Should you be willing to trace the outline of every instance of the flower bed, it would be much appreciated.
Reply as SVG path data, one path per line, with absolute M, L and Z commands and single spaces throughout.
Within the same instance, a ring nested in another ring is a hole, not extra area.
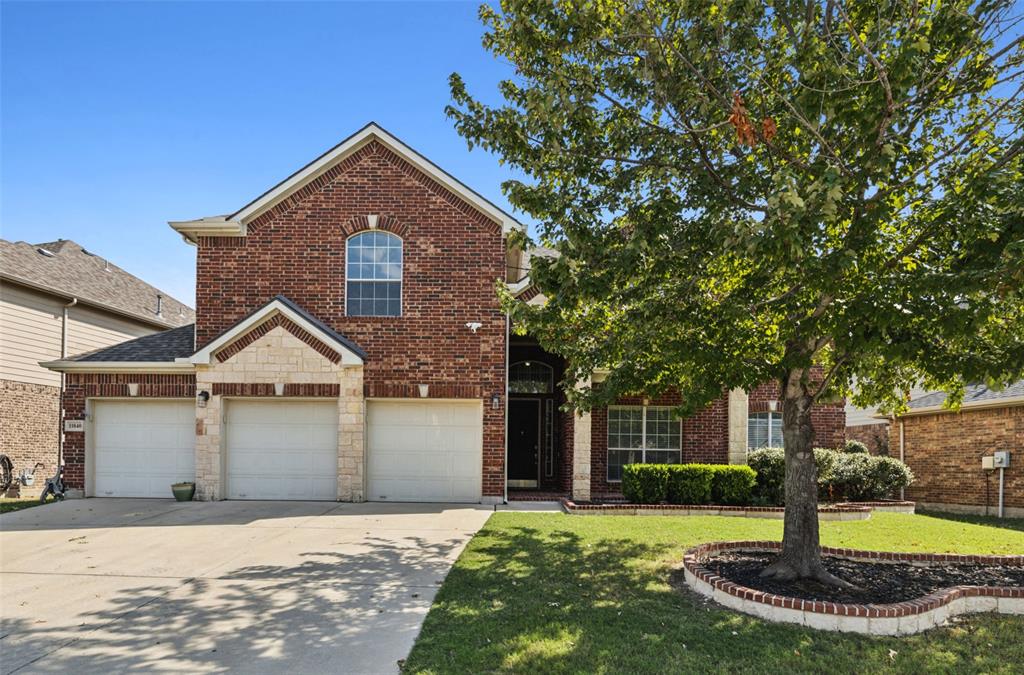
M 685 582 L 696 591 L 728 607 L 769 620 L 806 625 L 813 628 L 878 635 L 913 634 L 942 624 L 950 617 L 962 613 L 993 611 L 1012 614 L 1024 614 L 1024 586 L 954 585 L 935 589 L 917 598 L 894 603 L 840 602 L 778 594 L 745 586 L 717 574 L 709 559 L 732 553 L 777 553 L 781 548 L 781 542 L 720 542 L 704 544 L 688 551 L 684 559 Z M 900 564 L 918 567 L 962 567 L 967 577 L 982 575 L 985 567 L 1004 568 L 1010 580 L 1024 578 L 1024 556 L 987 556 L 880 552 L 822 547 L 822 554 L 846 561 L 894 564 L 893 571 L 905 569 Z M 799 593 L 807 597 L 809 591 L 805 587 Z

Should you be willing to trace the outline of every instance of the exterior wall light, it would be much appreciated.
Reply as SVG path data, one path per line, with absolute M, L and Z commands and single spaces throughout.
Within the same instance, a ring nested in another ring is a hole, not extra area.
M 203 390 L 198 393 L 197 398 L 197 405 L 201 408 L 205 408 L 210 397 L 209 391 Z

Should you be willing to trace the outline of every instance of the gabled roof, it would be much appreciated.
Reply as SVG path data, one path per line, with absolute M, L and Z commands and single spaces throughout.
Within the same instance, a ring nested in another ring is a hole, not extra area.
M 965 409 L 984 407 L 998 407 L 1011 404 L 1018 405 L 1024 403 L 1024 380 L 1020 380 L 1009 385 L 1000 390 L 993 389 L 984 384 L 972 384 L 967 386 L 961 407 Z M 944 410 L 943 406 L 946 400 L 946 393 L 941 391 L 928 393 L 913 399 L 907 403 L 909 410 L 907 414 L 917 414 Z
M 195 315 L 192 309 L 163 291 L 154 287 L 70 240 L 31 244 L 22 241 L 14 242 L 0 239 L 0 278 L 69 299 L 77 298 L 80 302 L 160 327 L 178 327 L 194 322 Z M 157 295 L 161 296 L 161 314 L 157 314 Z
M 504 231 L 525 229 L 525 226 L 505 211 L 445 171 L 374 122 L 370 123 L 277 184 L 232 214 L 220 216 L 212 216 L 190 221 L 170 221 L 171 227 L 193 242 L 200 236 L 246 236 L 246 225 L 262 213 L 304 186 L 370 142 L 377 141 L 394 152 L 481 212 L 501 225 Z
M 284 296 L 280 294 L 245 317 L 226 330 L 191 357 L 191 364 L 209 364 L 213 355 L 217 352 L 262 323 L 276 313 L 280 313 L 323 342 L 336 348 L 341 356 L 341 365 L 358 365 L 363 363 L 367 356 L 365 351 L 349 339 L 341 335 Z

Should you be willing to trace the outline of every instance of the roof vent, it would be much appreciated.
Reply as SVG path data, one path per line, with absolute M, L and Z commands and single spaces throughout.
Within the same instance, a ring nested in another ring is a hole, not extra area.
M 156 315 L 161 318 L 162 315 L 162 305 L 163 297 L 161 294 L 157 294 L 156 299 L 157 303 L 156 304 Z
M 38 253 L 51 258 L 55 257 L 55 254 L 53 252 L 39 246 L 36 250 Z

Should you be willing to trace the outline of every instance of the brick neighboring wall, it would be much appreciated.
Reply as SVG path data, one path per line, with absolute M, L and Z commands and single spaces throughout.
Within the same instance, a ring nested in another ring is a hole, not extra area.
M 130 394 L 128 385 L 133 382 L 139 385 L 137 398 L 185 398 L 194 399 L 196 391 L 194 374 L 89 374 L 73 373 L 67 375 L 64 399 L 65 419 L 85 419 L 87 397 L 119 397 L 128 398 Z M 69 432 L 65 434 L 64 448 L 65 482 L 68 487 L 83 490 L 85 486 L 85 432 Z
M 57 459 L 59 420 L 59 387 L 34 384 L 0 379 L 0 452 L 9 456 L 13 464 L 15 477 L 19 476 L 22 470 L 31 470 L 38 461 L 45 465 L 35 473 L 36 482 L 31 488 L 22 488 L 23 493 L 35 493 L 45 481 L 55 473 Z
M 889 441 L 889 422 L 882 422 L 878 424 L 846 426 L 846 440 L 856 440 L 865 444 L 871 454 L 882 455 L 893 455 Z
M 1005 470 L 1005 506 L 1024 510 L 1024 406 L 1010 407 L 906 417 L 902 419 L 904 426 L 904 457 L 917 480 L 906 492 L 907 499 L 928 503 L 983 507 L 987 505 L 994 514 L 998 504 L 998 470 L 981 469 L 982 457 L 1004 450 L 1011 451 L 1010 467 Z M 899 424 L 893 424 L 891 431 L 890 445 L 892 455 L 899 457 Z
M 367 351 L 364 380 L 367 396 L 405 396 L 419 384 L 431 384 L 431 391 L 467 392 L 484 403 L 483 489 L 486 496 L 504 494 L 504 461 L 505 321 L 494 287 L 505 276 L 505 246 L 502 228 L 382 145 L 373 141 L 250 224 L 246 238 L 200 238 L 197 255 L 197 340 L 199 348 L 276 295 L 282 294 Z M 345 317 L 345 254 L 347 237 L 368 227 L 366 215 L 378 215 L 378 229 L 394 232 L 403 238 L 402 317 Z M 502 409 L 491 409 L 491 395 L 502 396 Z M 466 322 L 482 323 L 475 334 L 465 327 Z

